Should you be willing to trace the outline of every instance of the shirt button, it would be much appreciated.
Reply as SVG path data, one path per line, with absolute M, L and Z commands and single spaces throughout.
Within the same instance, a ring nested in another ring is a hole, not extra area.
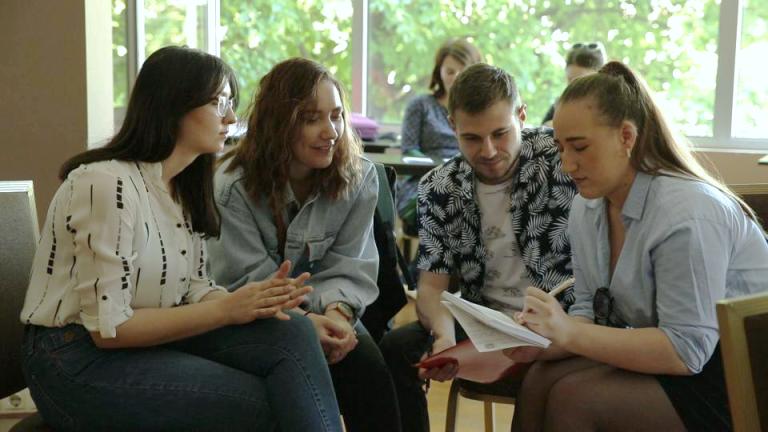
M 186 255 L 187 251 L 185 250 L 181 250 L 181 254 L 184 255 Z
M 181 228 L 182 226 L 182 224 L 181 223 L 177 223 L 176 226 L 177 228 Z
M 187 278 L 185 277 L 181 277 L 183 278 L 180 278 L 181 283 L 182 282 L 186 282 Z

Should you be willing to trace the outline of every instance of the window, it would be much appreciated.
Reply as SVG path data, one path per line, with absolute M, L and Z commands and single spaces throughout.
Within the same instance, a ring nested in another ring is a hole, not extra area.
M 691 0 L 684 2 L 631 2 L 590 0 L 582 1 L 563 0 L 516 2 L 483 2 L 415 0 L 406 4 L 397 0 L 378 0 L 370 4 L 369 66 L 368 70 L 369 114 L 386 122 L 399 122 L 406 102 L 416 94 L 427 93 L 435 52 L 444 39 L 459 36 L 468 37 L 483 53 L 487 62 L 503 68 L 515 76 L 522 98 L 528 105 L 529 124 L 538 124 L 565 85 L 565 54 L 573 43 L 600 41 L 605 45 L 609 59 L 622 60 L 642 73 L 666 104 L 669 115 L 690 135 L 711 136 L 717 64 L 718 5 L 709 0 Z
M 258 80 L 276 64 L 291 57 L 301 56 L 315 60 L 327 67 L 341 81 L 347 92 L 351 91 L 351 39 L 353 10 L 351 0 L 301 1 L 247 0 L 221 0 L 221 54 L 223 59 L 236 70 L 242 88 L 240 112 L 243 113 L 258 86 Z
M 736 80 L 736 89 L 733 118 L 733 135 L 742 138 L 768 138 L 768 81 L 765 77 L 768 66 L 768 2 L 756 0 L 745 0 L 742 15 L 741 39 L 737 59 L 738 64 Z
M 409 98 L 426 92 L 437 47 L 448 37 L 466 36 L 480 48 L 488 62 L 504 68 L 515 76 L 523 98 L 528 105 L 529 124 L 537 124 L 565 86 L 564 57 L 572 43 L 602 41 L 610 58 L 624 61 L 644 75 L 667 114 L 699 147 L 768 150 L 768 82 L 760 76 L 768 64 L 768 3 L 757 0 L 672 0 L 645 2 L 622 0 L 549 0 L 505 1 L 437 0 L 114 0 L 115 111 L 123 102 L 143 58 L 159 47 L 171 43 L 197 47 L 222 56 L 236 71 L 242 85 L 241 116 L 261 78 L 275 63 L 297 55 L 320 61 L 338 77 L 350 94 L 354 109 L 396 129 Z

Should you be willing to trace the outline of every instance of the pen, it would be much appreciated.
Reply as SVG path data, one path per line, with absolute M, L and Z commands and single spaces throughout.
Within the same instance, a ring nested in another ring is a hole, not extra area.
M 573 286 L 575 279 L 571 277 L 562 282 L 549 292 L 550 295 L 554 297 L 556 296 L 569 287 Z

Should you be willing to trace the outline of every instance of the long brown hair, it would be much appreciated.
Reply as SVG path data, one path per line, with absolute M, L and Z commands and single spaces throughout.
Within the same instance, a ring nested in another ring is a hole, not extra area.
M 429 86 L 429 89 L 433 91 L 433 96 L 437 99 L 442 98 L 446 93 L 446 89 L 440 73 L 442 65 L 446 57 L 452 56 L 466 67 L 470 66 L 483 60 L 480 50 L 464 38 L 450 39 L 442 44 L 436 53 L 434 65 Z
M 315 186 L 313 192 L 319 192 L 333 200 L 345 197 L 353 185 L 360 181 L 362 168 L 361 162 L 362 146 L 349 124 L 346 96 L 342 86 L 325 67 L 314 61 L 302 58 L 292 58 L 276 65 L 262 78 L 249 110 L 246 134 L 237 145 L 224 159 L 232 158 L 226 172 L 242 169 L 246 191 L 254 202 L 267 198 L 276 226 L 281 253 L 285 243 L 286 228 L 282 215 L 285 205 L 284 194 L 289 182 L 289 167 L 293 158 L 292 143 L 298 139 L 303 125 L 302 113 L 315 108 L 318 85 L 325 80 L 330 81 L 337 89 L 342 99 L 344 130 L 337 140 L 332 161 L 328 167 L 314 171 L 309 181 Z
M 199 50 L 185 47 L 169 46 L 158 50 L 147 58 L 138 75 L 128 103 L 125 119 L 118 133 L 103 147 L 86 151 L 71 158 L 62 165 L 58 176 L 63 180 L 79 165 L 108 160 L 159 162 L 169 157 L 174 149 L 181 119 L 189 112 L 198 107 L 208 104 L 223 89 L 223 83 L 229 82 L 235 109 L 238 101 L 238 84 L 233 70 L 219 58 Z M 219 214 L 213 198 L 213 175 L 215 156 L 211 154 L 204 154 L 199 156 L 189 165 L 172 179 L 172 194 L 190 217 L 194 231 L 213 237 L 219 236 Z
M 653 175 L 672 173 L 681 177 L 697 179 L 714 187 L 733 199 L 752 220 L 757 221 L 754 211 L 740 198 L 718 179 L 708 173 L 693 155 L 687 140 L 672 133 L 662 113 L 652 98 L 648 86 L 641 77 L 621 62 L 611 61 L 603 66 L 597 73 L 578 78 L 569 84 L 559 99 L 558 105 L 571 101 L 591 97 L 596 103 L 602 119 L 608 126 L 619 127 L 623 121 L 628 120 L 634 123 L 637 128 L 637 137 L 635 145 L 631 152 L 630 163 L 635 170 Z

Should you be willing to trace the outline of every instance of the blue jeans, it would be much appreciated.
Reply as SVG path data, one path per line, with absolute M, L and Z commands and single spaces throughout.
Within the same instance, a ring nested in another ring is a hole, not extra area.
M 33 398 L 44 420 L 57 431 L 137 430 L 146 431 L 243 431 L 247 430 L 316 431 L 341 431 L 339 412 L 328 368 L 311 322 L 303 316 L 293 315 L 289 322 L 272 319 L 258 320 L 246 325 L 225 327 L 197 336 L 152 348 L 102 349 L 95 346 L 87 330 L 76 323 L 59 329 L 28 325 L 24 345 L 24 372 Z

